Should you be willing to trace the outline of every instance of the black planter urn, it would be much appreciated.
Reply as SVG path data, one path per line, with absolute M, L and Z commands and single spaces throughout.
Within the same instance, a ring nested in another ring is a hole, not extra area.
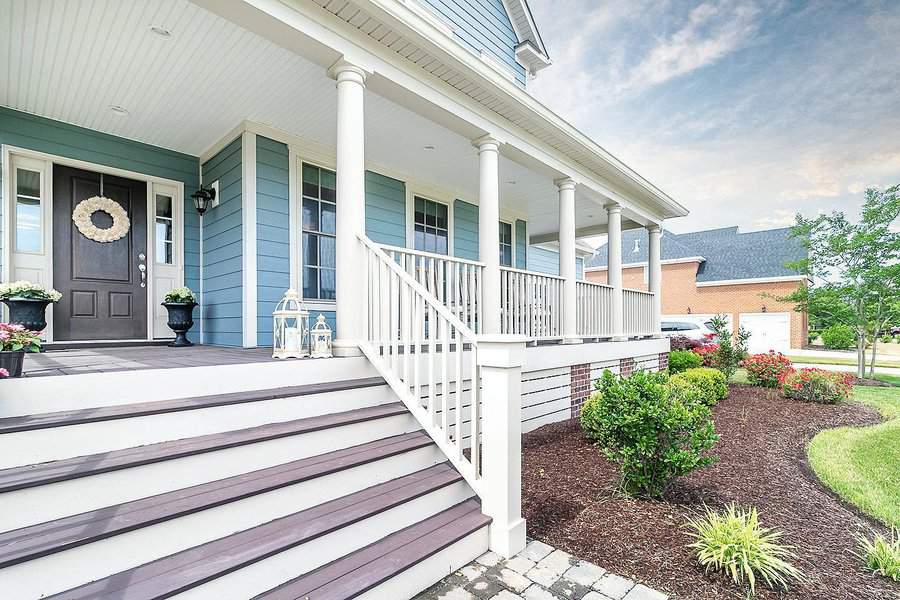
M 175 339 L 167 345 L 170 347 L 185 347 L 194 345 L 187 339 L 186 334 L 194 324 L 192 315 L 194 307 L 198 304 L 191 302 L 187 303 L 169 302 L 163 302 L 162 305 L 165 306 L 168 312 L 168 318 L 167 325 L 176 335 Z
M 38 333 L 42 331 L 47 327 L 46 316 L 46 307 L 52 302 L 48 300 L 19 298 L 3 299 L 3 303 L 9 308 L 9 323 L 21 325 L 27 329 Z
M 4 369 L 9 373 L 9 377 L 21 377 L 22 375 L 25 351 L 0 351 L 0 368 Z

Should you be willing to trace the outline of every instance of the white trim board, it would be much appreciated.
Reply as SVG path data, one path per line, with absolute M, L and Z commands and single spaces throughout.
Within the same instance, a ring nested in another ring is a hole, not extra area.
M 244 131 L 241 136 L 242 182 L 242 312 L 242 339 L 243 347 L 250 348 L 257 346 L 257 214 L 257 150 L 256 146 L 257 142 L 255 133 Z
M 807 280 L 806 276 L 801 275 L 797 276 L 788 276 L 772 277 L 752 278 L 697 282 L 696 287 L 711 287 L 731 285 L 740 285 L 766 283 L 794 282 L 799 282 Z
M 689 263 L 694 262 L 701 263 L 707 260 L 701 256 L 695 256 L 673 259 L 664 259 L 660 261 L 660 265 L 676 264 Z M 639 262 L 625 263 L 621 265 L 623 269 L 627 268 L 646 267 L 649 265 L 648 261 L 643 261 Z M 597 266 L 593 267 L 586 267 L 584 272 L 603 272 L 608 270 L 608 266 Z

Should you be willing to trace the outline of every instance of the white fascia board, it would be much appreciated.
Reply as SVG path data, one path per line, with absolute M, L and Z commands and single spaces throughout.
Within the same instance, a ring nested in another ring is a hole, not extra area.
M 517 45 L 515 49 L 515 54 L 517 62 L 524 66 L 529 73 L 534 75 L 539 71 L 551 65 L 552 61 L 537 50 L 530 40 L 525 40 Z
M 193 0 L 204 8 L 326 67 L 333 63 L 336 54 L 410 92 L 442 111 L 465 120 L 468 124 L 533 157 L 562 176 L 570 177 L 608 199 L 619 204 L 648 222 L 657 222 L 664 218 L 688 215 L 687 210 L 528 94 L 525 90 L 487 67 L 478 56 L 461 47 L 455 39 L 396 0 L 355 0 L 356 4 L 372 13 L 434 56 L 501 98 L 530 112 L 530 121 L 537 127 L 564 135 L 606 163 L 625 180 L 643 192 L 644 198 L 636 200 L 616 183 L 604 180 L 561 151 L 546 143 L 450 85 L 413 64 L 399 59 L 397 54 L 353 26 L 317 6 L 293 0 Z
M 661 265 L 689 263 L 695 262 L 700 264 L 706 260 L 703 256 L 695 256 L 693 257 L 688 257 L 672 259 L 665 259 L 660 261 Z M 623 263 L 621 268 L 648 267 L 648 261 L 640 261 L 642 262 Z M 606 266 L 596 266 L 594 267 L 587 267 L 585 272 L 600 272 L 605 271 L 609 268 Z
M 761 278 L 752 278 L 712 281 L 697 282 L 696 287 L 711 287 L 733 285 L 755 284 L 764 283 L 797 282 L 806 281 L 807 277 L 803 275 L 796 275 L 792 276 L 785 276 Z

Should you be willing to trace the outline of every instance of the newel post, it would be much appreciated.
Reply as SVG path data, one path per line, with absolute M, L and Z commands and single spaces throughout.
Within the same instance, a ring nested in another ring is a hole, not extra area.
M 493 520 L 490 526 L 490 550 L 508 558 L 522 550 L 526 542 L 526 525 L 521 513 L 521 376 L 525 353 L 526 338 L 522 336 L 508 336 L 488 335 L 478 337 L 478 362 L 481 372 L 482 394 L 482 471 L 484 487 L 482 497 L 482 511 Z

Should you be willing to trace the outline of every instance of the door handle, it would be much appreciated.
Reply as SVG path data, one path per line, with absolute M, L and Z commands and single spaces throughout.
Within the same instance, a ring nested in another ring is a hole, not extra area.
M 138 266 L 140 273 L 141 278 L 140 287 L 145 289 L 146 285 L 146 274 L 147 268 L 145 264 L 141 263 Z

